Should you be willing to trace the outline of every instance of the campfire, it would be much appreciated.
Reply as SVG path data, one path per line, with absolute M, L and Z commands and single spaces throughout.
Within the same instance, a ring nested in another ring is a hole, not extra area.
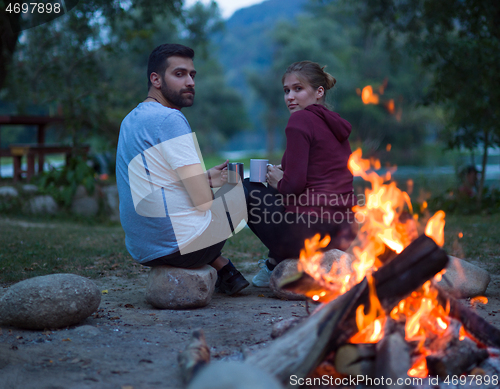
M 345 387 L 351 385 L 375 385 L 403 387 L 435 387 L 440 384 L 480 386 L 481 382 L 492 388 L 498 388 L 500 332 L 451 295 L 443 291 L 437 284 L 445 275 L 448 256 L 442 248 L 444 241 L 445 214 L 440 210 L 423 224 L 413 210 L 409 195 L 397 187 L 389 172 L 380 177 L 375 171 L 381 167 L 379 161 L 362 159 L 361 149 L 351 155 L 349 167 L 353 174 L 371 183 L 371 188 L 365 190 L 366 202 L 353 208 L 356 218 L 362 225 L 352 251 L 352 256 L 347 254 L 327 272 L 322 265 L 323 256 L 320 250 L 328 245 L 329 237 L 322 239 L 318 236 L 306 241 L 298 265 L 299 274 L 283 284 L 283 289 L 302 294 L 322 304 L 301 324 L 295 326 L 274 342 L 266 351 L 250 357 L 248 361 L 273 373 L 289 385 L 293 375 L 296 383 L 314 383 L 321 387 Z M 482 297 L 476 300 L 486 304 L 486 299 Z M 327 385 L 324 381 L 324 377 L 331 377 Z

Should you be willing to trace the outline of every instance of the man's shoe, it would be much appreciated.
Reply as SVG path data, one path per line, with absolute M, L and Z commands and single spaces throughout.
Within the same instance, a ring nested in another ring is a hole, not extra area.
M 226 271 L 225 270 L 222 274 L 218 274 L 218 276 L 215 287 L 216 291 L 220 293 L 225 293 L 229 295 L 232 295 L 237 293 L 249 286 L 249 283 L 239 271 L 233 266 Z
M 258 265 L 259 263 L 260 270 L 252 279 L 252 284 L 256 287 L 269 287 L 270 279 L 270 278 L 272 274 L 272 270 L 269 270 L 266 264 L 266 259 L 261 259 L 263 260 L 259 260 Z

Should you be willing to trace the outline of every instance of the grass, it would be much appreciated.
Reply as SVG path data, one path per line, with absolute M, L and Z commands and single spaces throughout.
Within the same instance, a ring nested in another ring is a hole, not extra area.
M 71 273 L 93 278 L 112 275 L 117 276 L 133 277 L 148 269 L 136 263 L 127 252 L 124 241 L 125 235 L 120 225 L 112 225 L 96 224 L 84 219 L 69 222 L 58 219 L 24 218 L 17 217 L 8 219 L 0 217 L 0 285 L 13 283 L 28 278 L 55 273 Z M 252 260 L 256 262 L 265 252 L 265 248 L 249 229 L 245 229 L 228 241 L 224 248 L 224 255 L 228 256 L 235 264 Z
M 133 261 L 125 247 L 124 240 L 125 236 L 121 226 L 98 224 L 85 220 L 74 220 L 70 222 L 57 219 L 48 220 L 16 217 L 11 219 L 0 218 L 0 285 L 7 285 L 27 278 L 54 273 L 71 273 L 93 278 L 113 275 L 127 277 L 133 277 L 148 269 Z M 490 272 L 500 274 L 500 236 L 497 229 L 500 224 L 500 214 L 489 216 L 482 215 L 466 216 L 447 216 L 445 230 L 446 242 L 444 248 L 449 254 L 471 260 L 476 260 L 486 264 Z M 236 264 L 247 263 L 255 263 L 267 253 L 266 249 L 249 229 L 244 229 L 226 242 L 223 253 Z M 462 238 L 458 238 L 460 233 L 464 234 Z
M 500 275 L 500 236 L 498 233 L 498 226 L 500 226 L 500 213 L 490 215 L 452 215 L 446 216 L 445 239 L 445 250 L 450 254 L 459 257 L 484 263 L 490 272 Z

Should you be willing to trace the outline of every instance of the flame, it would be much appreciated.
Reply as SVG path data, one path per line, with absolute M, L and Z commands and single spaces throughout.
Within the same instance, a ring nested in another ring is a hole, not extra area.
M 349 339 L 351 343 L 377 343 L 384 335 L 383 327 L 386 320 L 386 316 L 384 311 L 377 296 L 373 278 L 369 273 L 367 278 L 369 289 L 369 303 L 370 307 L 367 315 L 364 313 L 365 309 L 365 305 L 359 305 L 356 311 L 356 323 L 359 332 Z
M 444 227 L 445 223 L 444 221 L 445 213 L 440 210 L 434 214 L 434 216 L 429 219 L 425 228 L 425 235 L 432 238 L 436 243 L 438 245 L 441 247 L 444 245 Z
M 361 96 L 362 100 L 364 104 L 375 104 L 375 105 L 379 104 L 379 95 L 373 92 L 373 89 L 371 85 L 367 85 L 362 89 Z
M 462 232 L 460 232 L 459 231 L 458 236 L 460 239 L 464 237 L 462 236 L 464 236 Z
M 428 376 L 428 372 L 426 360 L 425 356 L 420 356 L 411 368 L 409 369 L 408 374 L 409 376 L 421 378 L 425 378 Z
M 389 152 L 391 150 L 392 146 L 391 144 L 387 144 L 386 147 L 386 151 Z
M 384 264 L 384 260 L 395 253 L 399 253 L 419 236 L 419 225 L 418 215 L 413 215 L 413 207 L 408 193 L 397 188 L 396 183 L 390 181 L 391 173 L 380 176 L 376 172 L 380 167 L 380 162 L 374 159 L 363 159 L 361 149 L 356 149 L 348 160 L 348 167 L 352 174 L 362 178 L 370 183 L 372 187 L 365 190 L 365 204 L 353 207 L 357 220 L 363 220 L 356 243 L 352 250 L 354 260 L 348 267 L 346 258 L 334 264 L 328 274 L 321 266 L 322 254 L 320 250 L 328 245 L 329 239 L 321 240 L 319 234 L 310 240 L 306 240 L 299 261 L 299 270 L 305 271 L 325 285 L 325 290 L 308 291 L 307 295 L 320 302 L 327 302 L 350 289 L 354 285 L 367 278 L 369 290 L 369 308 L 367 312 L 363 304 L 356 309 L 356 321 L 358 332 L 349 340 L 353 343 L 375 343 L 384 336 L 384 327 L 387 317 L 376 294 L 372 273 Z M 436 351 L 425 348 L 425 339 L 441 337 L 449 330 L 450 320 L 448 316 L 450 306 L 443 307 L 438 300 L 438 292 L 428 280 L 424 285 L 396 305 L 388 315 L 394 320 L 405 324 L 405 340 L 417 343 L 414 353 L 414 362 L 407 374 L 414 377 L 426 377 L 428 373 L 425 357 Z M 425 225 L 425 234 L 433 239 L 441 247 L 444 243 L 444 211 L 438 211 Z M 434 276 L 435 280 L 440 280 L 445 270 Z M 413 181 L 407 181 L 408 188 L 413 188 Z M 463 329 L 459 336 L 467 336 Z M 425 201 L 422 208 L 427 208 Z

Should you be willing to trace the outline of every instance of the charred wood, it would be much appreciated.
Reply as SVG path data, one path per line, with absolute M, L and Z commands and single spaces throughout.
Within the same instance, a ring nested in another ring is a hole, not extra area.
M 427 365 L 430 375 L 438 375 L 443 378 L 460 375 L 465 372 L 478 365 L 488 358 L 488 351 L 483 348 L 479 348 L 475 342 L 466 337 L 461 342 L 458 338 L 454 338 L 448 345 L 448 348 L 441 352 L 426 357 Z

